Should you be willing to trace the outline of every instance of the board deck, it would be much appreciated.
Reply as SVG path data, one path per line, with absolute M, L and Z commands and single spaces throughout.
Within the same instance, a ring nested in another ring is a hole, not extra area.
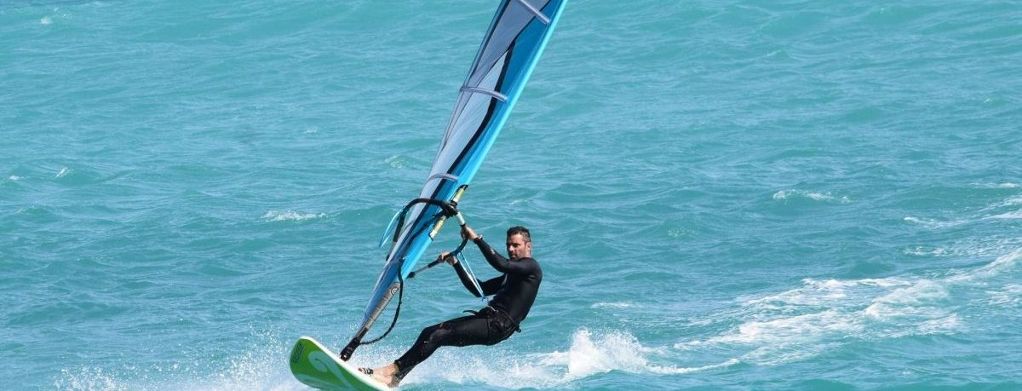
M 292 350 L 290 361 L 290 367 L 293 374 L 299 381 L 313 388 L 324 390 L 349 390 L 382 391 L 395 390 L 358 371 L 356 367 L 342 360 L 335 354 L 311 337 L 303 336 L 297 341 Z

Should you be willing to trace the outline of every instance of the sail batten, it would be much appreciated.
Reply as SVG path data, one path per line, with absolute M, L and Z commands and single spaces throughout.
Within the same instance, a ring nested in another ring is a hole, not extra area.
M 470 87 L 464 86 L 461 88 L 461 92 L 478 93 L 490 96 L 497 99 L 501 101 L 507 101 L 507 96 L 496 91 L 475 87 Z
M 515 0 L 524 7 L 530 12 L 534 14 L 537 18 L 545 24 L 549 24 L 550 20 L 547 16 L 527 2 L 527 0 Z

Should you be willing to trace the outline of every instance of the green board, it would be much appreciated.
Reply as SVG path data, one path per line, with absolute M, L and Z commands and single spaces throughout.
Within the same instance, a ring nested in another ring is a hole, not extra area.
M 292 350 L 290 361 L 290 367 L 293 374 L 299 381 L 311 387 L 324 390 L 356 390 L 377 391 L 392 390 L 391 388 L 360 372 L 353 366 L 343 360 L 312 338 L 303 336 L 296 343 Z

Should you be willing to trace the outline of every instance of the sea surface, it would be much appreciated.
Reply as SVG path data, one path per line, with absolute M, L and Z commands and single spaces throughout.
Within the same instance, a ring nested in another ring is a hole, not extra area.
M 472 225 L 495 244 L 509 225 L 528 225 L 545 277 L 538 299 L 520 334 L 492 347 L 444 348 L 409 375 L 401 389 L 674 390 L 1022 390 L 1022 3 L 1015 1 L 758 1 L 572 0 L 508 123 L 460 206 Z M 471 61 L 497 1 L 86 1 L 2 0 L 0 4 L 0 385 L 4 390 L 304 390 L 287 369 L 288 352 L 295 338 L 308 334 L 338 349 L 352 336 L 386 253 L 375 246 L 392 213 L 418 194 Z M 446 266 L 409 281 L 399 322 L 388 339 L 355 352 L 355 364 L 378 367 L 401 355 L 423 327 L 480 307 Z M 447 227 L 428 255 L 456 245 L 457 230 Z M 495 276 L 477 253 L 468 253 L 478 275 Z

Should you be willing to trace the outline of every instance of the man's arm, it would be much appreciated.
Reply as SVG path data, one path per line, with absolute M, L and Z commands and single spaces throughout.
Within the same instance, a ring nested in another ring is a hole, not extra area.
M 472 228 L 467 225 L 462 225 L 462 237 L 467 240 L 472 240 L 479 248 L 487 261 L 493 268 L 502 273 L 509 274 L 529 274 L 538 271 L 538 265 L 533 259 L 528 259 L 530 262 L 510 262 L 504 257 L 499 254 L 476 233 Z
M 473 240 L 477 245 L 487 261 L 493 268 L 502 273 L 513 274 L 530 274 L 536 271 L 537 265 L 535 261 L 531 261 L 531 258 L 523 258 L 521 262 L 510 262 L 496 251 L 489 244 L 485 242 L 481 236 L 477 236 Z
M 484 292 L 481 294 L 477 291 L 472 281 L 473 278 L 461 263 L 455 259 L 449 261 L 454 267 L 460 280 L 466 289 L 472 294 L 477 297 L 487 296 L 494 294 L 498 291 L 502 281 L 503 276 L 499 276 L 486 281 L 479 281 L 477 278 L 476 281 Z

